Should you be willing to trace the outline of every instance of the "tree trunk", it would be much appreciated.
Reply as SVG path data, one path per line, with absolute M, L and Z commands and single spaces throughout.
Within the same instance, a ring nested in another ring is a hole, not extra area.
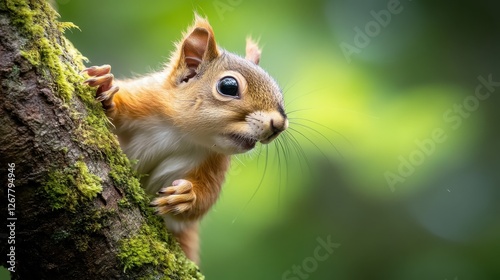
M 11 270 L 12 279 L 203 279 L 196 266 L 186 259 L 175 240 L 166 233 L 161 218 L 154 216 L 148 206 L 149 202 L 116 139 L 108 130 L 109 124 L 98 102 L 93 101 L 94 90 L 82 84 L 83 79 L 79 74 L 83 67 L 81 54 L 63 37 L 62 32 L 73 24 L 57 22 L 57 13 L 43 0 L 0 0 L 0 155 L 1 213 L 6 225 L 2 226 L 1 243 L 2 265 Z

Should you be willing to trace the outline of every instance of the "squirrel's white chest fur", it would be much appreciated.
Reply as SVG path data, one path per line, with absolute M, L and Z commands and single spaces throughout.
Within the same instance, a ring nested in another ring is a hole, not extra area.
M 138 172 L 145 175 L 141 182 L 146 191 L 149 195 L 153 195 L 160 190 L 160 188 L 169 186 L 175 180 L 184 178 L 191 171 L 201 164 L 206 158 L 208 154 L 207 148 L 195 144 L 177 129 L 165 121 L 155 117 L 151 117 L 146 119 L 127 120 L 121 127 L 117 127 L 116 131 L 122 148 L 125 153 L 132 161 L 137 160 L 135 167 Z

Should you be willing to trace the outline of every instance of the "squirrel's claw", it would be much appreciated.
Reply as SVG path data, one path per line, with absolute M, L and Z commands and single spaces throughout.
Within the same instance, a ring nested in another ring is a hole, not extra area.
M 91 77 L 83 82 L 93 87 L 97 86 L 96 95 L 96 100 L 102 103 L 104 109 L 108 110 L 114 107 L 113 97 L 115 93 L 119 91 L 119 87 L 114 85 L 113 86 L 114 75 L 110 73 L 111 69 L 111 65 L 104 65 L 100 66 L 95 66 L 89 67 L 85 69 L 80 72 L 82 74 L 87 73 Z
M 119 87 L 117 86 L 112 86 L 109 90 L 96 94 L 96 100 L 100 101 L 101 102 L 104 109 L 107 110 L 114 108 L 115 105 L 113 101 L 113 97 L 115 94 L 115 93 L 119 91 Z
M 193 186 L 191 182 L 187 180 L 177 180 L 172 183 L 172 186 L 162 188 L 158 193 L 159 196 L 153 200 L 150 204 L 150 206 L 155 207 L 155 214 L 164 215 L 170 213 L 174 214 L 178 214 L 183 213 L 190 210 L 193 206 L 196 200 L 196 196 L 193 190 Z
M 106 64 L 107 65 L 97 66 L 92 66 L 85 69 L 80 72 L 80 74 L 82 74 L 86 73 L 90 76 L 101 76 L 110 73 L 111 69 L 111 66 Z

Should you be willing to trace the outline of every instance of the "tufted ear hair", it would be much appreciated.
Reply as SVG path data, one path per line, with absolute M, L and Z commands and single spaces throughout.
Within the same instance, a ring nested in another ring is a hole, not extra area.
M 257 65 L 259 64 L 261 55 L 261 50 L 258 45 L 258 42 L 254 41 L 251 37 L 247 37 L 246 42 L 246 54 L 245 58 L 250 61 Z
M 171 60 L 171 66 L 174 73 L 177 73 L 177 81 L 187 82 L 197 74 L 200 66 L 203 63 L 209 62 L 220 56 L 213 31 L 207 19 L 195 14 L 195 20 L 193 26 L 191 26 L 185 34 L 183 40 L 178 44 L 176 52 Z

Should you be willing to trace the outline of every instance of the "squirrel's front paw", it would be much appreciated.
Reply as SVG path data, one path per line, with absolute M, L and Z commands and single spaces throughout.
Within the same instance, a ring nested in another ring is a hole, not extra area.
M 183 213 L 190 210 L 193 206 L 196 200 L 196 196 L 193 189 L 193 185 L 189 180 L 177 180 L 172 183 L 172 186 L 167 187 L 163 187 L 158 193 L 159 196 L 152 201 L 150 205 L 156 208 L 156 214 L 164 215 L 168 213 L 177 214 Z
M 96 99 L 102 103 L 103 108 L 107 110 L 112 109 L 115 105 L 113 101 L 113 97 L 115 93 L 119 90 L 119 87 L 113 84 L 114 75 L 110 73 L 111 69 L 111 65 L 103 65 L 101 66 L 93 66 L 85 69 L 80 73 L 87 73 L 91 77 L 84 82 L 91 86 L 97 86 Z

